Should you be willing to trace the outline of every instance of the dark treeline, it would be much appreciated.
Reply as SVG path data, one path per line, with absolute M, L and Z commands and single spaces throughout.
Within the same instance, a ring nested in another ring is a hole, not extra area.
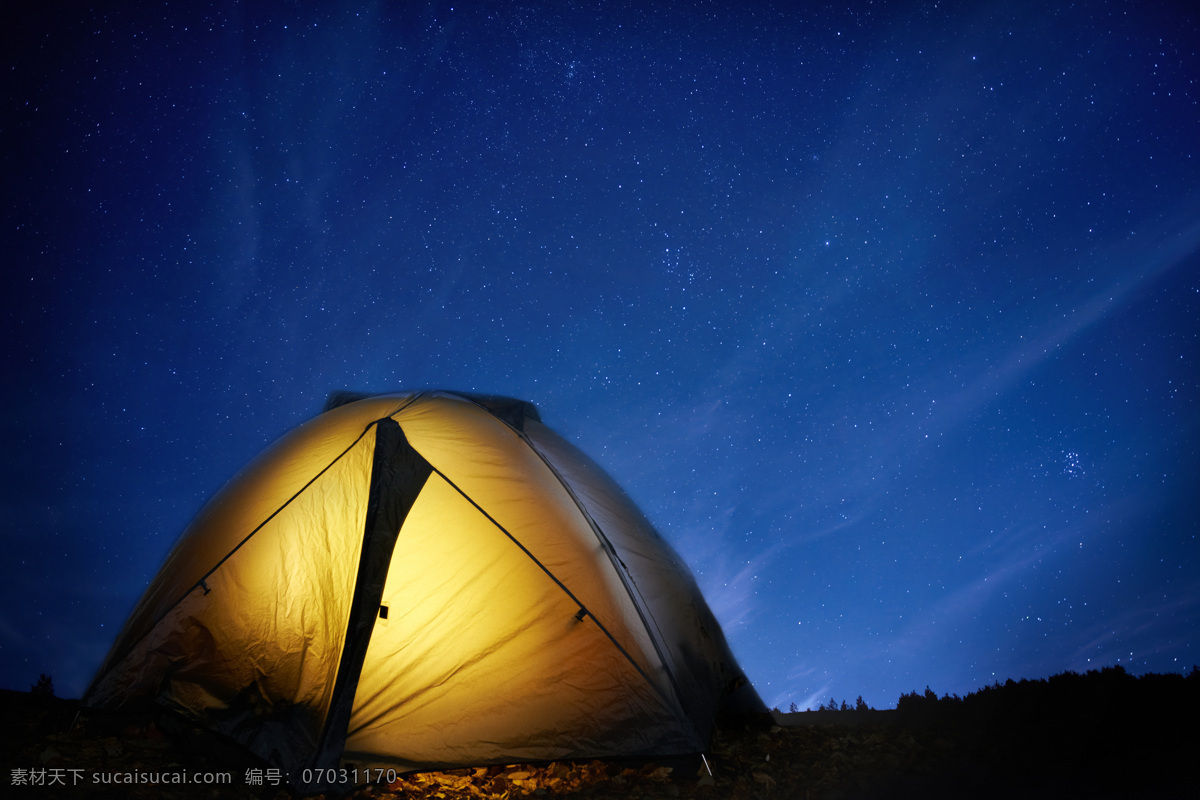
M 860 700 L 854 703 L 831 700 L 816 711 L 790 715 L 786 725 L 803 728 L 816 741 L 837 740 L 841 751 L 854 761 L 858 781 L 871 789 L 861 796 L 934 800 L 942 798 L 1006 798 L 1117 797 L 1200 798 L 1200 695 L 1200 667 L 1188 673 L 1132 675 L 1119 665 L 1083 673 L 1067 672 L 1044 679 L 997 682 L 964 696 L 938 695 L 930 688 L 900 696 L 895 710 L 875 711 Z
M 960 698 L 953 695 L 938 697 L 930 690 L 902 695 L 892 716 L 896 730 L 909 731 L 920 739 L 953 741 L 952 756 L 943 761 L 944 780 L 936 785 L 947 791 L 918 793 L 921 797 L 956 796 L 964 787 L 978 797 L 1198 797 L 1200 771 L 1195 755 L 1200 749 L 1200 670 L 1194 667 L 1189 674 L 1146 674 L 1138 677 L 1117 666 L 1081 673 L 1067 672 L 1045 679 L 998 682 Z
M 1030 712 L 1039 713 L 1053 709 L 1060 712 L 1097 710 L 1106 713 L 1138 712 L 1153 708 L 1163 709 L 1173 707 L 1179 710 L 1200 700 L 1200 666 L 1194 666 L 1187 676 L 1177 673 L 1132 675 L 1119 665 L 1079 674 L 1070 670 L 1044 679 L 997 682 L 962 697 L 956 694 L 937 695 L 928 685 L 923 693 L 912 691 L 899 697 L 895 716 L 910 721 L 928 718 L 993 712 L 1009 714 L 1026 706 Z M 854 703 L 832 699 L 817 706 L 817 712 L 850 712 L 847 716 L 875 711 L 860 695 Z M 800 710 L 792 703 L 789 710 L 794 713 Z
M 1054 717 L 1118 719 L 1163 714 L 1170 716 L 1196 710 L 1200 696 L 1200 667 L 1194 666 L 1187 676 L 1177 673 L 1132 675 L 1119 665 L 1083 673 L 1066 672 L 1043 679 L 997 682 L 962 697 L 955 695 L 938 696 L 928 686 L 922 695 L 915 691 L 900 696 L 895 715 L 903 721 L 919 721 L 925 718 L 952 720 L 959 717 Z

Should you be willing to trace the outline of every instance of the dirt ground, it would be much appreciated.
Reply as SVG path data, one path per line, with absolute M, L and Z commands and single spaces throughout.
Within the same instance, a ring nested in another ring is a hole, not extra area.
M 1029 716 L 1015 703 L 1003 714 L 864 712 L 813 712 L 736 721 L 721 728 L 706 758 L 656 764 L 602 762 L 491 766 L 445 772 L 414 773 L 349 790 L 352 798 L 481 798 L 500 800 L 527 797 L 612 798 L 701 798 L 708 800 L 999 797 L 1009 798 L 1200 797 L 1200 768 L 1195 764 L 1200 735 L 1182 708 L 1146 710 L 1140 713 Z M 249 760 L 234 750 L 211 750 L 203 740 L 169 735 L 148 718 L 78 715 L 75 701 L 0 690 L 5 796 L 16 798 L 232 798 L 290 800 L 295 797 L 267 766 Z M 226 783 L 205 784 L 206 774 L 220 775 Z M 182 773 L 189 783 L 164 783 Z

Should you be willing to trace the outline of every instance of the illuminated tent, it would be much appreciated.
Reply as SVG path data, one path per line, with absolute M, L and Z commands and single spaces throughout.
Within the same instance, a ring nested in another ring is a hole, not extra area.
M 313 788 L 313 770 L 334 767 L 424 769 L 522 761 L 694 754 L 707 748 L 719 713 L 760 707 L 687 568 L 622 491 L 594 462 L 543 424 L 531 403 L 503 398 L 435 392 L 374 396 L 334 396 L 324 413 L 280 439 L 217 494 L 187 529 L 135 609 L 85 695 L 85 705 L 98 708 L 165 707 L 236 741 L 283 770 L 296 786 Z

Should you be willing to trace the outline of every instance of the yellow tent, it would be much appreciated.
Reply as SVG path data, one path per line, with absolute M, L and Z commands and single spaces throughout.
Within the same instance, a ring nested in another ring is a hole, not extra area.
M 84 697 L 89 707 L 130 708 L 159 704 L 234 739 L 284 771 L 294 785 L 314 789 L 332 767 L 415 769 L 592 757 L 681 755 L 704 751 L 722 710 L 762 705 L 746 682 L 689 571 L 619 487 L 591 460 L 543 424 L 532 404 L 506 398 L 438 392 L 334 397 L 324 413 L 279 440 L 216 495 L 187 529 L 130 617 Z

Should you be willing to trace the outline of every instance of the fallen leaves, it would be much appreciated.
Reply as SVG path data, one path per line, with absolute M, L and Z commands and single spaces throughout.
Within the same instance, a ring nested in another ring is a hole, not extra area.
M 631 787 L 641 783 L 662 784 L 671 781 L 673 767 L 648 765 L 640 769 L 621 768 L 599 761 L 585 763 L 536 765 L 527 764 L 434 772 L 413 773 L 401 776 L 386 786 L 386 792 L 415 800 L 431 800 L 445 798 L 482 798 L 486 800 L 503 800 L 534 795 L 565 796 L 592 792 L 587 796 L 598 797 L 597 791 L 620 789 L 622 794 Z M 383 791 L 373 788 L 360 790 L 359 794 L 384 795 Z

